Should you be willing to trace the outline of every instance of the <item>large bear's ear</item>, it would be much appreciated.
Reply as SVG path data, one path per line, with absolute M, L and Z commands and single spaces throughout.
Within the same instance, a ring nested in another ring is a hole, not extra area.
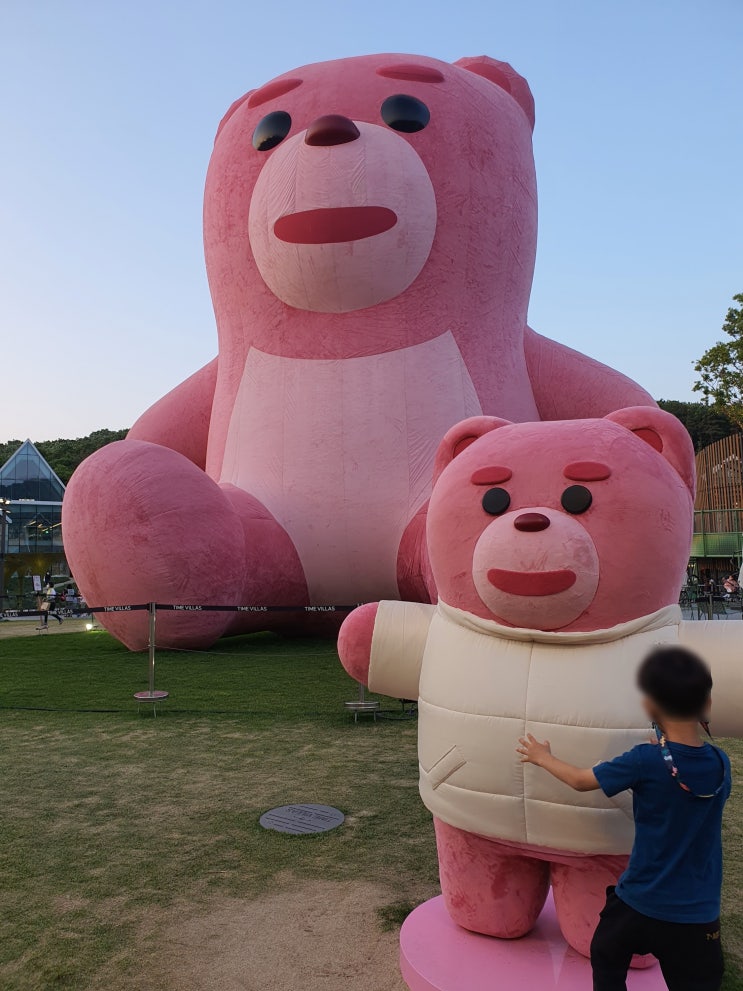
M 226 123 L 240 106 L 248 99 L 255 90 L 251 90 L 233 102 L 219 123 L 215 137 L 215 143 Z
M 447 431 L 438 448 L 435 459 L 434 470 L 434 483 L 446 467 L 459 454 L 482 436 L 500 427 L 511 425 L 510 421 L 496 417 L 484 416 L 475 416 L 459 422 Z
M 694 448 L 690 437 L 683 425 L 675 416 L 656 407 L 636 406 L 619 410 L 609 414 L 605 418 L 620 425 L 633 432 L 635 436 L 655 449 L 668 461 L 681 477 L 694 498 L 696 485 Z
M 535 110 L 534 99 L 527 81 L 513 69 L 509 63 L 498 61 L 484 55 L 475 57 L 466 57 L 458 60 L 453 64 L 487 79 L 502 88 L 514 98 L 525 114 L 533 131 L 535 122 Z

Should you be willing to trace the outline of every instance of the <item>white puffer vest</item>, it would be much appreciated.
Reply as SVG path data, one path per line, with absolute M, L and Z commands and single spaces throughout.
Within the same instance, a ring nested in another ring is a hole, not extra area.
M 600 791 L 577 793 L 536 766 L 523 764 L 515 751 L 518 738 L 528 732 L 551 742 L 554 754 L 577 766 L 590 767 L 649 739 L 649 726 L 634 682 L 637 666 L 653 644 L 682 641 L 712 662 L 719 691 L 732 694 L 715 713 L 714 725 L 720 732 L 739 733 L 743 719 L 743 623 L 682 622 L 679 607 L 671 606 L 611 629 L 585 633 L 554 633 L 505 627 L 441 603 L 437 607 L 401 602 L 382 602 L 379 607 L 372 644 L 369 685 L 372 690 L 400 697 L 419 698 L 420 795 L 434 816 L 454 826 L 491 838 L 586 854 L 622 854 L 630 852 L 634 836 L 631 793 L 623 793 L 610 800 Z

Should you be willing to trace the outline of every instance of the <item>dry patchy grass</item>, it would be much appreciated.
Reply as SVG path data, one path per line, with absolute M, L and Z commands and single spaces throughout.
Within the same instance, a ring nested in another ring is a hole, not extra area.
M 332 963 L 339 974 L 352 972 L 360 950 L 386 959 L 389 970 L 374 974 L 375 987 L 395 989 L 393 928 L 413 905 L 437 892 L 436 855 L 430 819 L 417 796 L 416 724 L 351 722 L 340 706 L 354 688 L 340 669 L 331 643 L 241 637 L 209 655 L 162 655 L 157 674 L 173 695 L 158 719 L 137 711 L 130 692 L 142 686 L 143 660 L 101 635 L 11 641 L 2 645 L 0 715 L 0 929 L 0 987 L 5 991 L 125 991 L 189 991 L 213 981 L 224 989 L 292 986 L 290 972 L 274 975 L 273 985 L 221 961 L 217 970 L 202 969 L 203 959 L 221 960 L 219 932 L 251 945 L 254 960 L 271 949 L 275 930 L 277 954 L 290 955 L 283 919 L 298 947 L 321 937 L 352 954 Z M 743 916 L 739 904 L 743 864 L 740 793 L 737 789 L 726 813 L 725 941 L 730 967 L 724 991 L 743 991 Z M 344 828 L 312 837 L 292 837 L 262 830 L 256 820 L 269 807 L 304 800 L 339 806 L 348 815 Z M 743 746 L 730 742 L 729 749 L 739 781 L 743 775 Z M 113 709 L 107 712 L 18 710 L 22 706 Z M 291 912 L 290 905 L 309 905 L 308 916 Z M 312 987 L 331 987 L 329 972 Z M 336 905 L 333 918 L 322 906 Z

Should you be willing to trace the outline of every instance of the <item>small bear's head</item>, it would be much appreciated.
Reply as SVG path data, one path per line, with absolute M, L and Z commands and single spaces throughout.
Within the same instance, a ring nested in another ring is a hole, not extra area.
M 505 625 L 548 631 L 589 631 L 609 628 L 677 602 L 688 559 L 692 530 L 695 477 L 693 448 L 687 432 L 675 417 L 653 407 L 635 407 L 614 412 L 603 419 L 514 424 L 492 417 L 475 417 L 449 430 L 438 451 L 435 483 L 428 514 L 427 535 L 432 571 L 443 602 Z

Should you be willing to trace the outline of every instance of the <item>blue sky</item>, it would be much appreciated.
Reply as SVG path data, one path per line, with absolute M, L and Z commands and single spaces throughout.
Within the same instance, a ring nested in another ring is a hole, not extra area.
M 483 52 L 513 64 L 530 82 L 538 107 L 535 146 L 540 197 L 540 237 L 530 319 L 535 329 L 627 372 L 658 397 L 690 399 L 694 360 L 716 339 L 732 293 L 743 292 L 742 192 L 743 6 L 739 0 L 499 0 L 332 2 L 239 3 L 234 0 L 163 2 L 139 0 L 4 0 L 0 12 L 0 185 L 0 439 L 78 436 L 98 427 L 127 427 L 142 410 L 215 354 L 217 341 L 201 252 L 201 203 L 204 176 L 216 126 L 229 104 L 245 91 L 298 64 L 377 51 L 418 52 L 451 61 Z

